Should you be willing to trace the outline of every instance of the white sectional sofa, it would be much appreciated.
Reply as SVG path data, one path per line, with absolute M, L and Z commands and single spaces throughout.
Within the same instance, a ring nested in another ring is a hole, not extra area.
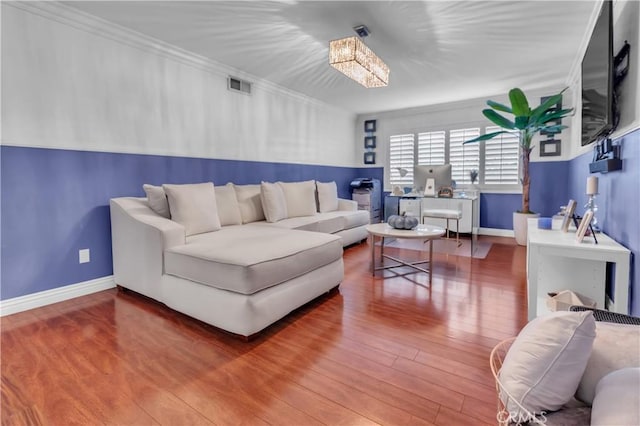
M 114 277 L 116 284 L 159 301 L 176 310 L 227 331 L 243 336 L 251 336 L 302 305 L 339 285 L 344 275 L 342 255 L 343 247 L 366 239 L 369 213 L 357 210 L 355 201 L 338 199 L 335 183 L 291 182 L 263 183 L 259 185 L 235 185 L 215 186 L 211 183 L 184 185 L 144 186 L 148 198 L 121 197 L 110 200 Z

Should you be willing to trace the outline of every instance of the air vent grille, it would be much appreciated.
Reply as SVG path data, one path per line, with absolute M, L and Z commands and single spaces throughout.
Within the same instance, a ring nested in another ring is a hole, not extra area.
M 235 77 L 229 76 L 227 80 L 228 80 L 228 89 L 232 91 L 240 92 L 246 94 L 251 94 L 251 83 L 240 79 Z

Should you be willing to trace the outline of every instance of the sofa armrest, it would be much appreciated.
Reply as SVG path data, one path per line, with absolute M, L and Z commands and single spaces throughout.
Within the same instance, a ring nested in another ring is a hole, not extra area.
M 156 214 L 149 208 L 144 199 L 127 197 L 112 199 L 110 203 L 112 244 L 114 279 L 117 284 L 153 298 L 160 300 L 159 295 L 161 278 L 164 271 L 164 252 L 167 248 L 186 244 L 185 230 L 182 225 Z
M 345 211 L 356 211 L 358 206 L 357 207 L 357 202 L 353 200 L 343 199 L 339 198 L 338 201 L 338 210 Z

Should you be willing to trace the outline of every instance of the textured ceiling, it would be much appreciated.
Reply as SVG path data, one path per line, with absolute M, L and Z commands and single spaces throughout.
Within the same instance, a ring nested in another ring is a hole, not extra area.
M 273 2 L 261 1 L 100 1 L 64 2 L 69 6 L 238 69 L 255 76 L 356 113 L 383 111 L 495 95 L 516 86 L 528 89 L 562 85 L 566 80 L 589 28 L 589 19 L 599 1 L 294 1 Z M 328 44 L 330 40 L 354 35 L 352 26 L 366 24 L 372 33 L 364 42 L 388 64 L 391 70 L 389 87 L 367 89 L 350 80 L 328 65 Z

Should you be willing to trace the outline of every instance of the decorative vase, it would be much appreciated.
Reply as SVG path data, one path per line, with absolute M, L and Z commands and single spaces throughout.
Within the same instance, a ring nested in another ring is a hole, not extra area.
M 513 226 L 515 238 L 518 245 L 526 246 L 527 242 L 527 237 L 528 219 L 540 217 L 538 213 L 527 213 L 513 212 Z

